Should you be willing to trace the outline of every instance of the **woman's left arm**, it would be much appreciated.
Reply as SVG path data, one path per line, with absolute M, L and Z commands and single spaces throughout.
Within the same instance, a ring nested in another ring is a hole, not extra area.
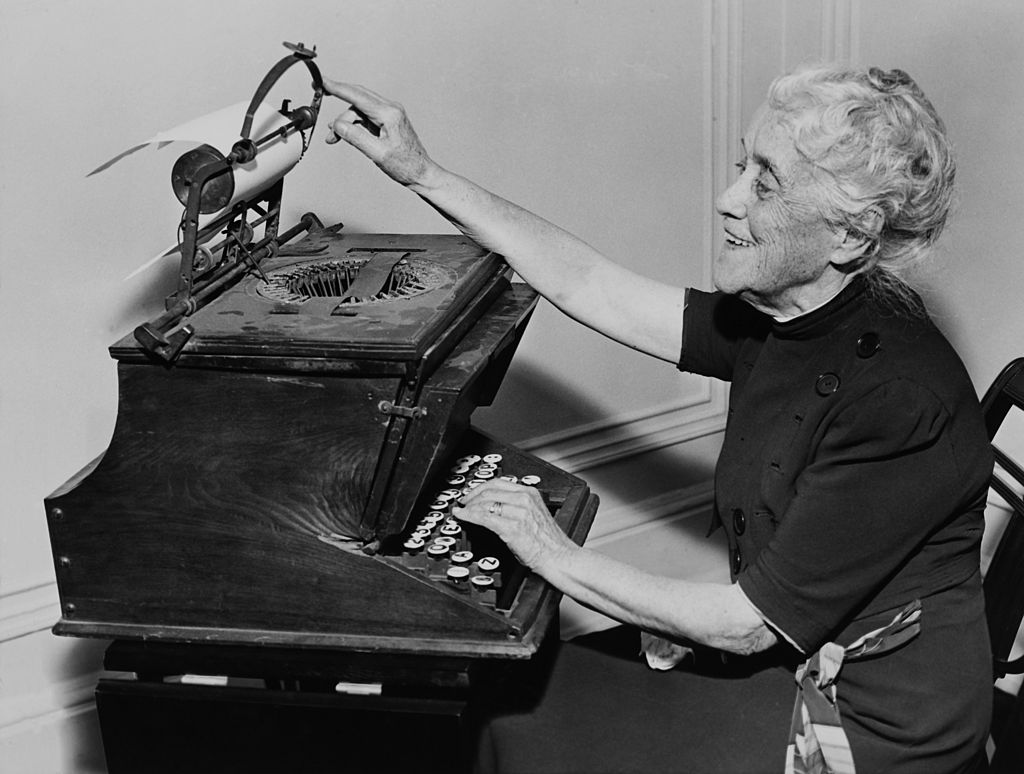
M 767 649 L 777 642 L 777 638 L 737 585 L 694 582 L 655 575 L 573 543 L 555 523 L 537 490 L 503 481 L 493 481 L 472 490 L 452 512 L 456 517 L 492 530 L 505 542 L 519 560 L 572 599 L 619 621 L 675 639 L 687 640 L 731 652 L 747 654 Z

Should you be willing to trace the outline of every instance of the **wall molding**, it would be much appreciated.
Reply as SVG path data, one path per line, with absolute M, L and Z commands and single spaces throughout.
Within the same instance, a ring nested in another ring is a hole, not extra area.
M 94 692 L 102 671 L 96 670 L 80 674 L 73 678 L 46 685 L 43 689 L 14 699 L 6 699 L 0 703 L 0 739 L 17 735 L 21 733 L 63 721 L 72 716 L 95 710 Z
M 683 443 L 724 430 L 727 393 L 723 386 L 709 381 L 701 385 L 700 392 L 675 405 L 648 408 L 629 414 L 624 414 L 543 436 L 531 438 L 517 444 L 521 448 L 571 473 L 577 473 L 602 465 L 623 462 L 634 456 Z
M 55 581 L 50 580 L 33 584 L 0 594 L 0 643 L 51 628 L 60 618 L 59 600 Z
M 821 44 L 822 58 L 826 61 L 848 64 L 854 61 L 858 49 L 856 36 L 859 5 L 856 0 L 833 0 L 822 5 L 822 40 Z
M 704 514 L 712 507 L 714 500 L 714 481 L 708 480 L 692 486 L 660 493 L 640 501 L 633 501 L 626 505 L 602 508 L 586 542 L 587 546 L 597 548 L 622 539 L 635 536 L 653 530 L 663 528 L 670 524 L 697 514 Z

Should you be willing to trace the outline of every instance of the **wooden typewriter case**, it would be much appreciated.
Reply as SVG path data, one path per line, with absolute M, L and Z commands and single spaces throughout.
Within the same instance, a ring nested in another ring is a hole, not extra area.
M 63 612 L 55 633 L 146 641 L 527 659 L 536 649 L 556 610 L 558 594 L 523 568 L 506 576 L 515 592 L 503 605 L 481 605 L 469 590 L 415 571 L 387 550 L 421 512 L 456 454 L 499 452 L 518 474 L 535 473 L 562 529 L 582 543 L 596 510 L 596 500 L 582 480 L 471 429 L 470 414 L 492 400 L 538 298 L 531 288 L 510 282 L 511 272 L 501 259 L 460 236 L 349 235 L 325 228 L 281 249 L 279 254 L 188 318 L 195 332 L 173 365 L 155 361 L 129 336 L 110 347 L 118 364 L 119 402 L 116 425 L 108 450 L 45 501 Z M 380 278 L 372 296 L 358 295 Z

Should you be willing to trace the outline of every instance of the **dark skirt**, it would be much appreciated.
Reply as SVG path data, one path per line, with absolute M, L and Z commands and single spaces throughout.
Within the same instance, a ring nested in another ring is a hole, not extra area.
M 627 626 L 560 644 L 545 692 L 532 710 L 494 717 L 483 726 L 476 765 L 479 774 L 653 774 L 686 773 L 779 774 L 784 771 L 787 741 L 796 689 L 792 663 L 781 648 L 746 658 L 700 650 L 696 659 L 667 672 L 650 670 L 639 654 L 639 632 Z M 844 727 L 850 741 L 858 774 L 895 771 L 935 774 L 972 771 L 984 763 L 984 746 L 990 718 L 992 683 L 984 618 L 975 589 L 960 587 L 923 601 L 922 633 L 903 648 L 877 658 L 844 665 L 837 684 Z
M 703 652 L 696 662 L 667 672 L 650 670 L 639 655 L 639 632 L 631 627 L 619 628 L 560 644 L 546 691 L 533 711 L 494 718 L 483 729 L 477 761 L 479 774 L 666 774 L 670 772 L 782 772 L 795 688 L 792 670 L 763 659 L 723 661 L 718 653 Z

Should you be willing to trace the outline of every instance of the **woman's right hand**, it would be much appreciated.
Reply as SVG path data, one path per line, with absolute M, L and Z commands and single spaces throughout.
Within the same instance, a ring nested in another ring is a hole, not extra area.
M 324 88 L 326 92 L 349 103 L 350 107 L 330 123 L 331 134 L 327 139 L 328 145 L 343 140 L 362 152 L 390 177 L 404 186 L 423 185 L 437 167 L 427 154 L 403 108 L 399 103 L 388 100 L 365 87 L 324 79 Z

